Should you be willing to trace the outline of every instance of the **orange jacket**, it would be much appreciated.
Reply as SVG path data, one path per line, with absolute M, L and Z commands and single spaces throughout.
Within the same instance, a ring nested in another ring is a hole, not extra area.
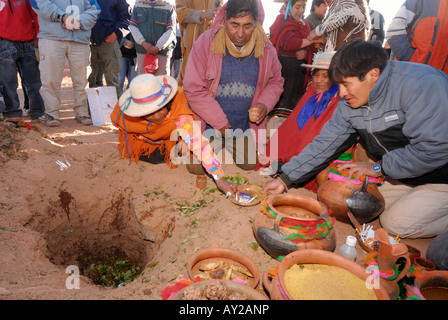
M 448 0 L 407 0 L 400 9 L 396 16 L 392 21 L 389 28 L 387 36 L 387 40 L 397 60 L 407 61 L 421 63 L 430 65 L 448 74 L 448 43 L 446 40 L 448 37 Z M 402 20 L 404 14 L 406 21 Z

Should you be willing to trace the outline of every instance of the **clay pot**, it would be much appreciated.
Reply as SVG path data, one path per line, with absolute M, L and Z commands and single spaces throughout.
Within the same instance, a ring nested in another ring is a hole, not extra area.
M 294 240 L 294 235 L 299 230 L 285 226 L 284 222 L 288 221 L 295 225 L 303 225 L 316 223 L 330 219 L 327 214 L 327 208 L 320 202 L 310 197 L 301 195 L 291 194 L 270 195 L 263 204 L 271 211 L 275 218 L 261 211 L 254 215 L 252 226 L 255 238 L 260 245 L 268 254 L 277 259 L 294 251 L 306 249 L 318 249 L 332 251 L 336 248 L 336 235 L 334 228 L 330 228 L 325 237 L 316 237 L 313 239 L 303 239 L 298 237 Z M 262 207 L 262 211 L 267 209 Z
M 207 176 L 205 175 L 197 175 L 196 178 L 196 187 L 200 189 L 204 189 L 207 185 Z
M 249 300 L 267 300 L 266 296 L 254 289 L 250 287 L 240 283 L 234 281 L 224 280 L 210 280 L 206 281 L 203 281 L 192 284 L 189 287 L 193 286 L 202 289 L 210 285 L 213 281 L 218 281 L 225 285 L 230 293 L 236 292 L 241 294 L 245 296 Z M 173 296 L 170 300 L 183 300 L 184 293 L 187 287 L 181 290 Z
M 195 273 L 199 270 L 199 266 L 205 263 L 212 262 L 226 262 L 232 265 L 239 265 L 247 268 L 254 277 L 253 277 L 252 283 L 248 284 L 252 288 L 256 288 L 260 281 L 260 272 L 257 266 L 249 257 L 242 253 L 238 251 L 232 249 L 212 247 L 200 250 L 193 255 L 189 260 L 187 266 L 187 272 L 190 279 L 194 281 Z
M 427 300 L 448 300 L 448 271 L 424 271 L 416 272 L 414 273 L 415 277 L 414 285 L 418 288 L 423 297 Z
M 364 281 L 368 281 L 369 275 L 362 266 L 342 256 L 331 252 L 320 250 L 305 250 L 294 252 L 286 256 L 278 266 L 277 274 L 271 277 L 268 272 L 264 272 L 262 278 L 263 285 L 268 292 L 271 300 L 292 300 L 292 297 L 286 288 L 284 277 L 285 272 L 291 267 L 296 264 L 319 264 L 339 267 L 352 273 Z M 376 296 L 379 300 L 389 300 L 389 296 L 380 283 L 379 288 L 373 288 Z
M 360 191 L 363 187 L 363 185 L 358 185 L 347 182 L 334 181 L 332 178 L 320 184 L 317 195 L 318 199 L 331 210 L 331 215 L 335 217 L 339 221 L 346 223 L 350 223 L 347 213 L 349 210 L 347 203 L 347 199 L 353 196 L 355 192 Z M 365 186 L 366 192 L 378 200 L 378 201 L 372 209 L 371 214 L 361 216 L 352 211 L 352 212 L 361 224 L 370 221 L 380 214 L 384 210 L 385 204 L 384 198 L 379 191 L 376 184 L 367 184 Z M 371 203 L 366 202 L 366 206 L 371 206 Z M 377 207 L 378 205 L 382 208 Z
M 414 259 L 414 262 L 415 266 L 420 268 L 423 270 L 428 271 L 432 271 L 436 269 L 435 264 L 431 261 L 425 258 L 419 256 Z
M 393 270 L 393 268 L 399 258 L 402 258 L 406 260 L 405 265 L 398 275 L 394 280 L 387 280 L 383 278 L 380 278 L 380 281 L 388 293 L 391 300 L 397 300 L 399 293 L 399 288 L 398 283 L 407 273 L 411 266 L 411 262 L 409 256 L 408 247 L 404 244 L 399 243 L 397 244 L 391 244 L 389 240 L 389 235 L 385 229 L 380 228 L 375 231 L 375 237 L 378 242 L 379 246 L 379 251 L 377 259 L 378 266 L 380 271 L 384 271 Z
M 415 264 L 415 259 L 421 255 L 421 251 L 418 249 L 410 245 L 406 244 L 406 245 L 408 248 L 409 257 L 411 261 L 412 264 Z

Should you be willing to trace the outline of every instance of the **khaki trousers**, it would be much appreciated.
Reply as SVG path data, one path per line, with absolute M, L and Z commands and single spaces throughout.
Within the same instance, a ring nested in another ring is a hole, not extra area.
M 386 203 L 384 212 L 380 216 L 380 222 L 383 228 L 392 234 L 398 235 L 402 238 L 424 238 L 437 236 L 448 228 L 448 184 L 427 184 L 415 187 L 411 187 L 400 183 L 385 182 L 379 189 L 384 198 Z
M 118 99 L 121 96 L 122 92 L 119 82 L 119 75 L 121 71 L 121 59 L 122 55 L 120 49 L 120 45 L 117 39 L 114 43 L 103 42 L 98 46 L 90 45 L 91 58 L 90 65 L 92 70 L 88 80 L 90 89 L 96 87 L 96 78 L 100 69 L 103 73 L 106 81 L 107 86 L 114 86 L 116 89 Z
M 60 93 L 66 58 L 69 64 L 74 93 L 74 103 L 73 110 L 77 116 L 89 116 L 87 101 L 87 96 L 85 90 L 87 83 L 87 68 L 89 64 L 90 50 L 89 45 L 71 41 L 63 41 L 44 39 L 39 39 L 39 68 L 41 76 L 42 84 L 41 94 L 45 104 L 46 113 L 50 115 L 56 119 L 60 119 L 59 112 L 61 104 Z

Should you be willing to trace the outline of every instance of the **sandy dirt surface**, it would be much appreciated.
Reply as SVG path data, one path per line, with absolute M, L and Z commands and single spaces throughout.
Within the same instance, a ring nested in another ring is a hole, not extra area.
M 66 73 L 62 89 L 63 103 L 61 111 L 62 127 L 48 129 L 44 123 L 32 123 L 30 129 L 0 123 L 0 243 L 0 300 L 31 299 L 138 299 L 159 300 L 162 289 L 172 284 L 175 280 L 187 277 L 186 266 L 192 255 L 199 250 L 210 247 L 232 248 L 249 256 L 262 272 L 275 268 L 280 263 L 255 244 L 251 221 L 261 206 L 240 207 L 233 204 L 215 188 L 213 181 L 209 177 L 207 187 L 202 190 L 195 187 L 195 176 L 189 175 L 184 164 L 173 170 L 166 165 L 135 164 L 119 158 L 117 146 L 117 130 L 112 125 L 96 126 L 83 126 L 75 121 L 71 107 L 73 100 L 70 79 Z M 132 282 L 119 288 L 95 286 L 89 278 L 82 276 L 79 289 L 69 289 L 70 266 L 84 267 L 79 263 L 88 257 L 122 253 L 141 264 L 144 271 Z M 243 172 L 232 164 L 223 166 L 227 174 L 240 173 L 248 177 L 251 184 L 264 185 L 270 178 L 253 171 Z M 337 251 L 348 235 L 355 235 L 354 227 L 336 221 Z M 291 189 L 290 193 L 297 193 L 316 198 L 315 194 L 303 189 Z M 409 241 L 425 252 L 428 241 Z M 71 167 L 62 171 L 56 161 L 68 161 Z M 358 261 L 361 265 L 366 253 L 358 246 Z M 181 211 L 186 207 L 192 207 L 187 213 Z M 260 285 L 260 292 L 266 293 Z

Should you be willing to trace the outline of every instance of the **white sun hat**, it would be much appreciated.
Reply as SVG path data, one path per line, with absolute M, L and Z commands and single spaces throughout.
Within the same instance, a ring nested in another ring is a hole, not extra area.
M 329 69 L 330 64 L 333 57 L 336 52 L 335 51 L 329 52 L 325 52 L 319 51 L 321 52 L 316 53 L 313 58 L 313 63 L 312 65 L 306 64 L 301 64 L 302 67 L 306 67 L 316 69 Z
M 119 105 L 124 114 L 133 117 L 141 117 L 152 113 L 162 108 L 172 99 L 177 92 L 178 88 L 178 82 L 172 77 L 164 75 L 159 76 L 155 76 L 151 74 L 142 74 L 135 77 L 131 82 L 128 89 L 122 94 L 119 100 Z

